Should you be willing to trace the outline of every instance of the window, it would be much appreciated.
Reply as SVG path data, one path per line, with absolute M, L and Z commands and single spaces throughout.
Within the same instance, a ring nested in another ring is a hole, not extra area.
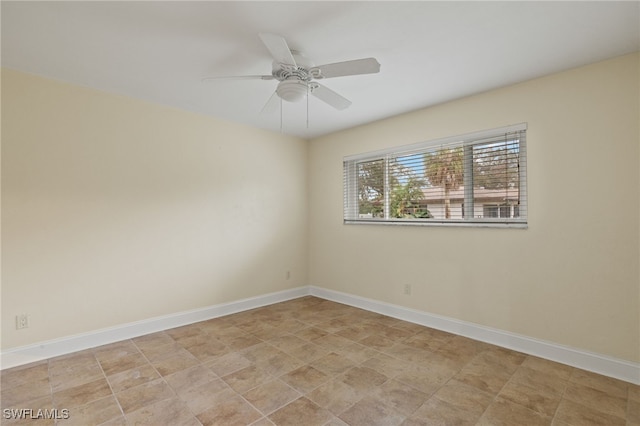
M 503 128 L 348 157 L 344 158 L 344 223 L 448 224 L 455 225 L 489 225 L 525 227 L 527 222 L 526 171 L 526 123 Z
M 505 218 L 518 217 L 518 206 L 513 206 L 509 204 L 504 204 L 500 205 L 494 204 L 483 204 L 483 213 L 484 217 L 493 218 L 498 218 L 496 217 Z

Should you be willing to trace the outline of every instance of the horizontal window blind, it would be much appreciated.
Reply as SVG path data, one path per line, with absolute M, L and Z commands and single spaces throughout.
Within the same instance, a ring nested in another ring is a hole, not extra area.
M 497 224 L 521 226 L 527 223 L 526 168 L 526 124 L 402 147 L 344 158 L 344 223 L 466 224 L 471 225 Z

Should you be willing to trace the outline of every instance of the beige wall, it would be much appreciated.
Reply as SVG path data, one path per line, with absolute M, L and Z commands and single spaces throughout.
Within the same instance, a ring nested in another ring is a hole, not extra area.
M 638 54 L 633 54 L 448 103 L 313 140 L 310 146 L 310 241 L 309 284 L 424 311 L 632 361 L 640 362 L 640 277 L 639 273 L 640 161 Z M 528 149 L 529 226 L 528 230 L 433 227 L 409 227 L 342 224 L 342 156 L 519 123 L 528 122 Z M 403 295 L 404 284 L 412 284 L 412 296 Z
M 418 111 L 307 142 L 302 140 L 6 70 L 2 74 L 2 350 L 84 332 L 310 284 L 467 321 L 636 362 L 640 361 L 640 159 L 639 56 L 631 55 Z M 427 227 L 347 226 L 342 224 L 342 156 L 518 123 L 528 122 L 529 230 Z M 15 331 L 14 315 L 25 312 L 31 314 L 31 328 Z M 403 296 L 404 284 L 412 284 L 413 295 Z
M 301 286 L 307 284 L 307 141 L 241 126 L 215 119 L 10 71 L 2 71 L 2 350 L 131 322 Z M 31 328 L 15 331 L 15 315 L 23 312 L 31 314 Z

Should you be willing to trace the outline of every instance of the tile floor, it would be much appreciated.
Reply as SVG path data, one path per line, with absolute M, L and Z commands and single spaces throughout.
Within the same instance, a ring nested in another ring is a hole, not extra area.
M 635 385 L 537 358 L 318 298 L 307 297 L 148 335 L 3 371 L 1 377 L 2 424 L 54 424 L 55 420 L 6 419 L 9 408 L 34 410 L 27 416 L 38 417 L 38 409 L 64 417 L 67 409 L 69 419 L 59 419 L 56 424 L 71 425 L 291 425 L 572 425 L 640 425 L 640 387 Z

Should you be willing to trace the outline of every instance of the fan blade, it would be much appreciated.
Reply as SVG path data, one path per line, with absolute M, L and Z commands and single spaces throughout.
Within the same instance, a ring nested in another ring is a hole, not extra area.
M 272 80 L 275 78 L 271 75 L 248 75 L 244 76 L 220 76 L 206 77 L 201 80 L 203 82 L 207 81 L 222 80 Z
M 296 63 L 285 39 L 281 36 L 274 34 L 264 33 L 260 33 L 259 36 L 277 63 L 285 64 L 293 66 L 296 66 Z
M 315 67 L 310 70 L 316 79 L 317 78 L 330 78 L 343 76 L 367 74 L 378 73 L 380 70 L 380 65 L 375 58 L 366 58 L 362 59 L 341 62 L 323 65 Z M 316 77 L 315 74 L 319 75 Z
M 350 101 L 332 90 L 322 85 L 315 83 L 315 84 L 311 91 L 311 94 L 331 106 L 339 110 L 343 110 L 347 108 L 351 105 L 351 101 Z
M 276 111 L 278 107 L 280 102 L 280 98 L 278 97 L 276 92 L 274 90 L 274 92 L 263 107 L 261 111 L 261 113 L 272 113 Z

